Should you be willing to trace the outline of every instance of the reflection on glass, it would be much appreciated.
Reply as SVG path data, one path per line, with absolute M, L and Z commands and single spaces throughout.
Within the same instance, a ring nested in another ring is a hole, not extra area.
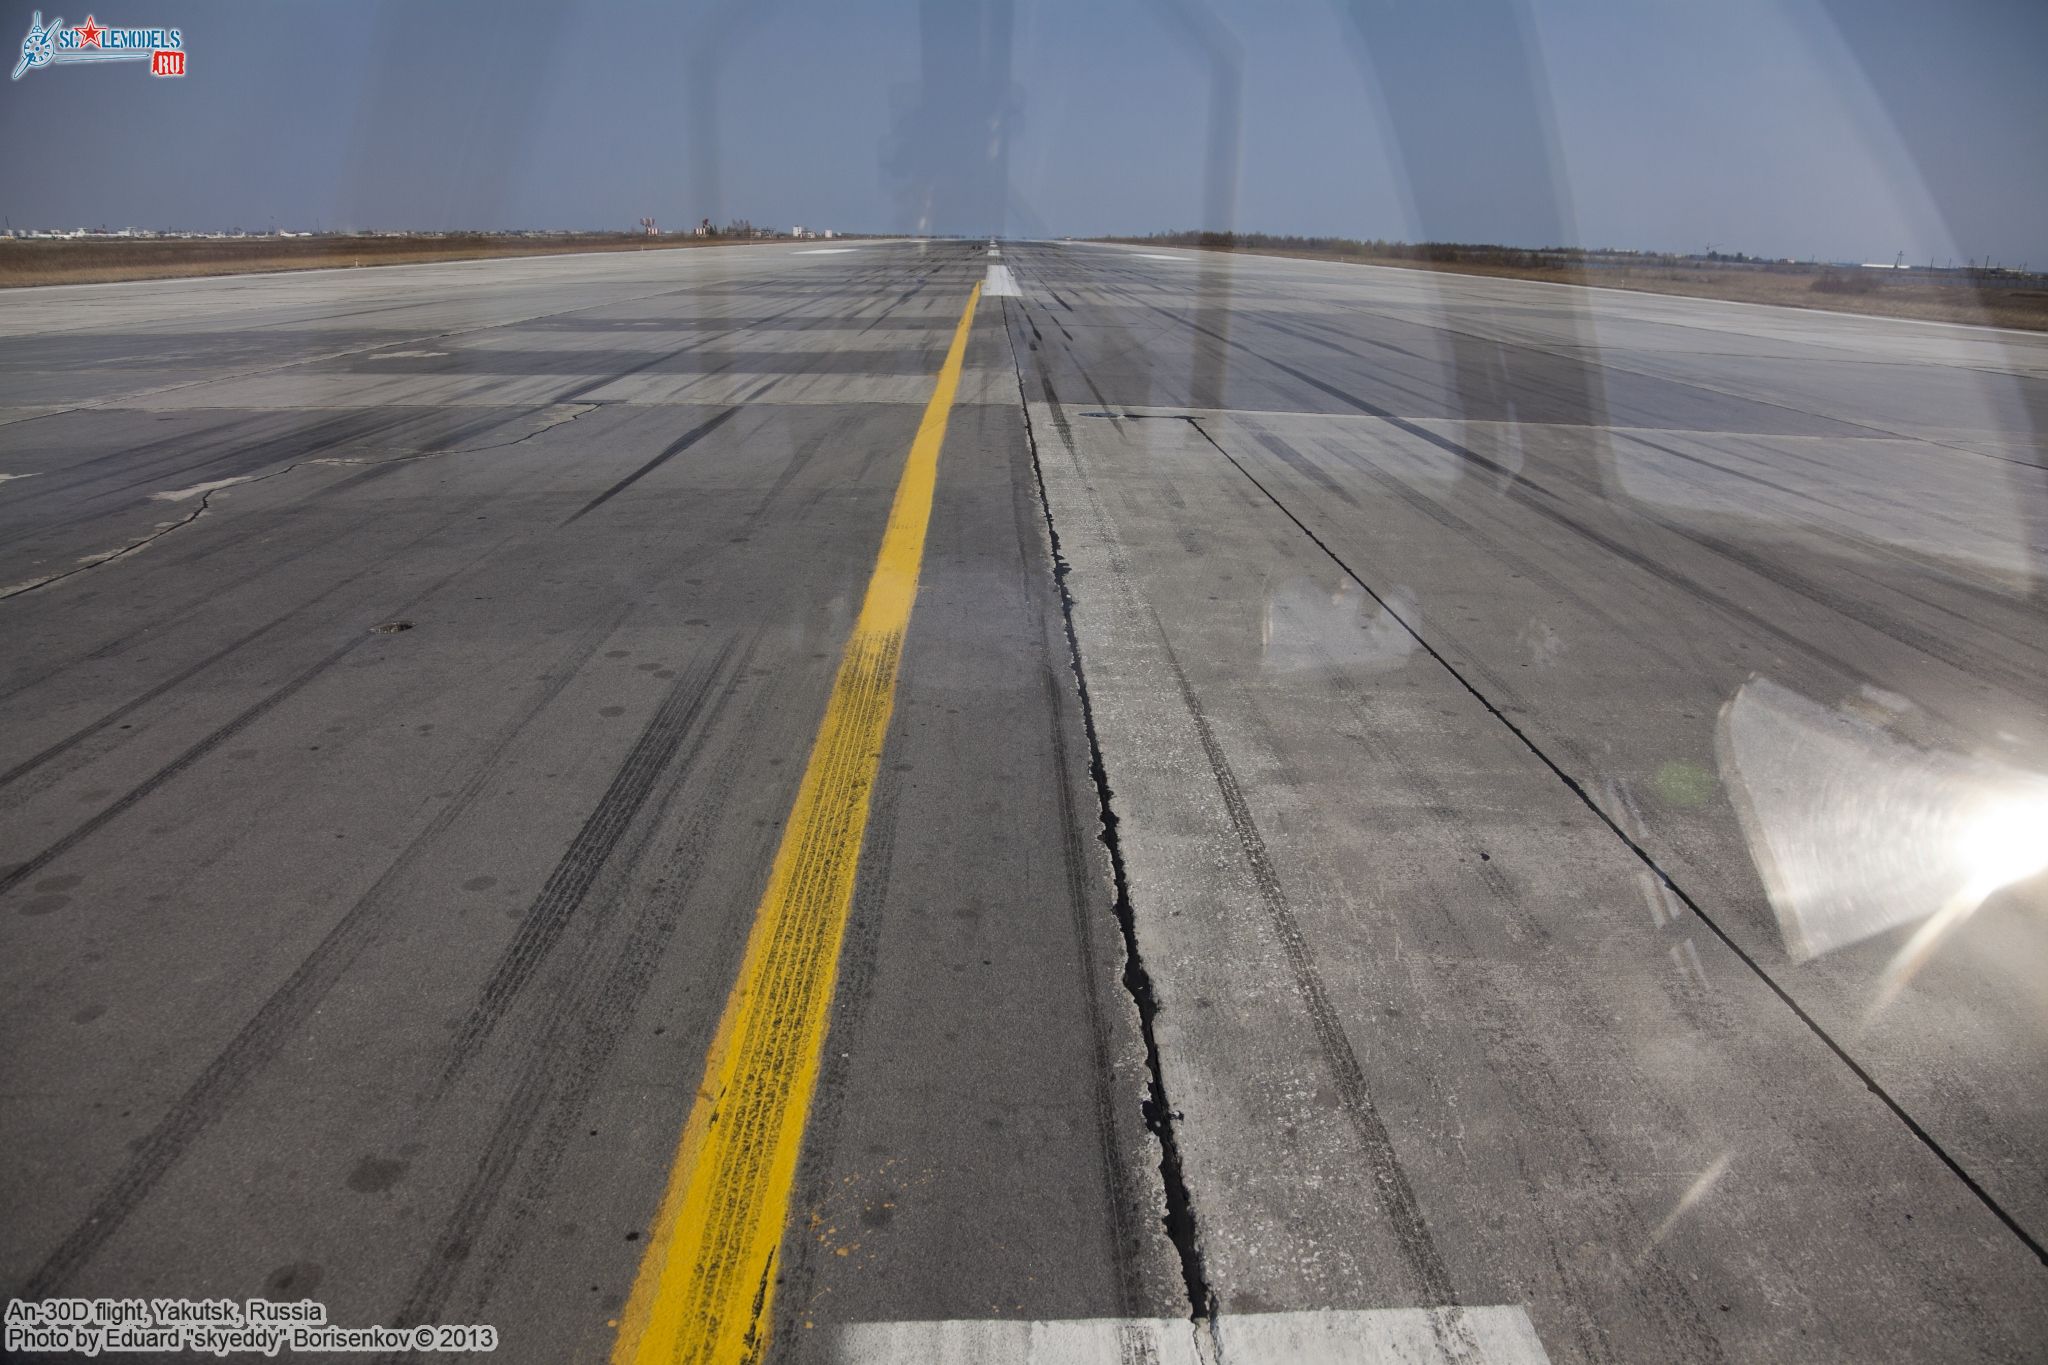
M 1909 923 L 1920 926 L 1889 964 L 1872 1008 L 1882 1008 L 1923 965 L 1944 938 L 2000 889 L 2048 868 L 2048 778 L 1969 756 L 1921 750 L 1861 716 L 1821 706 L 1767 679 L 1753 677 L 1722 710 L 1716 737 L 1721 772 L 1772 903 L 1788 953 L 1799 962 Z
M 1262 622 L 1262 667 L 1266 672 L 1288 673 L 1331 668 L 1374 671 L 1400 664 L 1416 649 L 1416 638 L 1402 622 L 1414 624 L 1419 620 L 1419 607 L 1411 594 L 1398 588 L 1388 594 L 1388 607 L 1383 607 L 1349 579 L 1340 579 L 1330 587 L 1297 576 L 1268 591 Z

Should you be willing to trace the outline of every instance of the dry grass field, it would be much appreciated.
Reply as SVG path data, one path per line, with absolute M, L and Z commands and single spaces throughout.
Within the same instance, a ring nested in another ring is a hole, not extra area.
M 0 287 L 80 283 L 310 269 L 420 263 L 575 252 L 682 249 L 740 242 L 741 238 L 648 237 L 636 234 L 582 234 L 529 238 L 476 234 L 439 237 L 357 236 L 190 239 L 105 238 L 0 240 Z

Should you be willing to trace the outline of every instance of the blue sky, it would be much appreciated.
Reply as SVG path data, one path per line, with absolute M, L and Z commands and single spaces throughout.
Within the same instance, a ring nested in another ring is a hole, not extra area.
M 183 27 L 191 74 L 163 81 L 126 65 L 42 70 L 0 89 L 0 209 L 14 226 L 624 227 L 645 213 L 669 225 L 739 216 L 778 226 L 1082 235 L 1203 225 L 1358 236 L 1731 251 L 1848 259 L 1983 257 L 2048 266 L 2048 5 L 2034 0 L 1690 0 L 1283 0 L 1262 4 L 1185 0 L 708 0 L 702 3 L 246 1 L 98 0 L 45 11 L 45 18 Z M 14 43 L 33 6 L 1 5 Z

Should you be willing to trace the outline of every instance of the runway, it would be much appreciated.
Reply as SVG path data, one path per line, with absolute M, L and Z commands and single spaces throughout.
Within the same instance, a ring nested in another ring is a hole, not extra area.
M 339 1324 L 492 1323 L 505 1360 L 710 1359 L 744 1335 L 776 1359 L 2016 1360 L 2048 1341 L 2048 917 L 2048 341 L 2012 333 L 1348 265 L 1073 243 L 863 242 L 846 251 L 765 245 L 10 292 L 0 336 L 0 1011 L 4 1011 L 0 1272 L 10 1295 L 315 1297 Z M 893 584 L 916 589 L 875 673 L 861 653 Z M 744 1132 L 745 1181 L 704 1184 L 721 1133 Z

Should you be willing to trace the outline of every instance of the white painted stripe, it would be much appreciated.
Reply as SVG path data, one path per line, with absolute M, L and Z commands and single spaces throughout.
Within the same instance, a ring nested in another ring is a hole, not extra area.
M 1216 1330 L 1224 1359 L 1234 1362 L 1300 1362 L 1304 1365 L 1345 1365 L 1350 1362 L 1373 1362 L 1377 1365 L 1427 1365 L 1455 1361 L 1470 1365 L 1547 1365 L 1548 1357 L 1524 1308 L 1516 1305 L 1471 1308 L 1389 1309 L 1219 1316 Z
M 990 264 L 987 269 L 983 290 L 984 297 L 1023 297 L 1023 293 L 1006 265 Z
M 844 247 L 840 248 L 817 248 L 799 249 L 790 254 L 804 255 L 819 254 L 845 254 L 858 250 L 858 248 Z
M 1137 1365 L 1206 1365 L 1196 1344 L 1195 1325 L 1187 1320 L 1101 1320 L 1073 1321 L 980 1320 L 859 1324 L 839 1328 L 831 1359 L 841 1365 Z
M 1170 255 L 1151 253 L 1135 253 L 1138 258 L 1143 259 L 1181 263 L 1191 263 L 1194 258 L 1186 256 Z
M 1523 1306 L 1337 1310 L 1220 1316 L 1211 1343 L 1206 1330 L 1184 1319 L 1106 1319 L 1071 1321 L 972 1320 L 855 1324 L 837 1329 L 833 1359 L 845 1365 L 1131 1365 L 1207 1365 L 1217 1352 L 1233 1365 L 1548 1365 L 1548 1357 Z
M 36 477 L 33 473 L 25 474 L 0 473 L 0 483 L 12 480 Z

